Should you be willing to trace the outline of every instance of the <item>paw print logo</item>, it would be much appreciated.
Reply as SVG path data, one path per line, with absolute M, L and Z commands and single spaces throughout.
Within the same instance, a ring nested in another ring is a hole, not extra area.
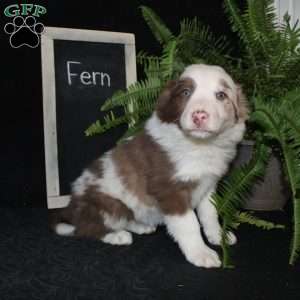
M 39 46 L 40 40 L 40 35 L 44 30 L 44 25 L 41 23 L 36 21 L 35 17 L 31 16 L 28 16 L 25 18 L 21 16 L 16 16 L 13 21 L 6 24 L 4 28 L 5 33 L 10 35 L 9 39 L 11 47 L 16 48 L 23 46 L 27 46 L 31 48 L 35 48 Z

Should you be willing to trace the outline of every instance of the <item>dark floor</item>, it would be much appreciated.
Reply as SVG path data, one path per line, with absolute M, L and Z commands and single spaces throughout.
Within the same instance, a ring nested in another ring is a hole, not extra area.
M 244 225 L 238 231 L 239 243 L 234 249 L 234 260 L 236 268 L 232 270 L 215 269 L 209 270 L 194 267 L 186 261 L 176 245 L 166 234 L 163 227 L 154 234 L 147 236 L 135 236 L 134 245 L 120 247 L 105 245 L 100 242 L 60 237 L 50 232 L 48 228 L 48 213 L 46 209 L 1 209 L 0 214 L 0 300 L 16 299 L 37 300 L 48 299 L 85 299 L 89 300 L 98 299 L 162 299 L 166 300 L 185 299 L 285 299 L 300 299 L 300 263 L 295 267 L 290 267 L 288 263 L 289 231 L 276 230 L 268 232 Z M 271 216 L 282 217 L 283 213 L 272 213 Z

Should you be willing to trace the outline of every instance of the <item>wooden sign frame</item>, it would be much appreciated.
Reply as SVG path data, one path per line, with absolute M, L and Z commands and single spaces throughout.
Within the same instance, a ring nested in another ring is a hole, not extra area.
M 88 30 L 64 28 L 52 27 L 46 27 L 41 38 L 42 77 L 43 85 L 43 103 L 44 125 L 44 134 L 45 156 L 46 174 L 47 202 L 48 208 L 58 208 L 66 206 L 70 199 L 70 195 L 60 195 L 60 189 L 58 155 L 58 150 L 56 112 L 56 97 L 55 74 L 54 40 L 60 40 L 81 41 L 124 44 L 125 56 L 125 61 L 126 85 L 127 87 L 136 81 L 136 65 L 135 42 L 135 38 L 133 34 L 127 33 Z

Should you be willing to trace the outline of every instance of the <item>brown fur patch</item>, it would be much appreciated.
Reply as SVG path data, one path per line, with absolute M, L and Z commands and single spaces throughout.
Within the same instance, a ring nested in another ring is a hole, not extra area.
M 225 104 L 225 109 L 229 114 L 232 113 L 234 114 L 235 122 L 238 122 L 239 117 L 238 114 L 238 110 L 236 100 L 231 98 L 229 95 L 230 95 L 233 93 L 232 89 L 226 80 L 222 78 L 222 79 L 219 80 L 219 85 L 221 86 L 223 90 L 222 91 L 226 93 L 228 97 L 226 98 L 224 102 Z M 229 93 L 226 91 L 229 90 Z
M 73 196 L 69 208 L 73 213 L 71 222 L 76 228 L 75 234 L 79 236 L 83 236 L 100 238 L 112 229 L 105 227 L 101 213 L 106 213 L 117 219 L 122 218 L 129 220 L 133 220 L 133 215 L 132 211 L 125 206 L 121 201 L 103 193 L 98 191 L 98 186 L 90 186 L 88 188 L 83 196 Z
M 72 194 L 69 206 L 54 214 L 52 224 L 53 226 L 60 222 L 70 223 L 76 227 L 75 234 L 77 236 L 81 236 L 93 238 L 101 238 L 112 229 L 105 227 L 101 213 L 106 213 L 117 219 L 122 218 L 129 220 L 133 220 L 133 212 L 118 199 L 112 197 L 99 191 L 97 186 L 91 184 L 87 186 L 83 195 Z M 103 173 L 101 160 L 97 159 L 86 169 L 99 178 L 101 178 Z
M 233 107 L 235 116 L 237 122 L 243 122 L 248 119 L 249 115 L 249 110 L 248 103 L 242 89 L 241 85 L 237 84 L 236 83 L 237 97 L 237 103 L 231 99 L 228 99 L 230 100 Z M 231 86 L 223 79 L 220 79 L 220 84 L 224 89 L 228 89 L 233 90 L 229 87 Z
M 173 81 L 169 81 L 157 100 L 156 111 L 158 116 L 163 122 L 170 123 L 177 123 L 179 126 L 179 119 L 185 107 L 187 102 L 192 94 L 195 88 L 195 84 L 192 78 L 186 78 L 181 80 Z M 184 90 L 190 90 L 190 95 L 184 95 Z
M 249 105 L 245 95 L 243 93 L 241 85 L 237 84 L 237 106 L 238 116 L 239 122 L 243 122 L 247 120 L 249 117 L 250 110 L 249 109 Z
M 152 206 L 157 206 L 164 214 L 183 214 L 190 206 L 190 190 L 194 187 L 194 183 L 189 183 L 175 182 L 172 178 L 175 170 L 167 155 L 155 141 L 146 133 L 144 132 L 139 134 L 132 140 L 117 147 L 113 152 L 113 158 L 116 164 L 118 173 L 127 189 L 134 193 L 145 205 Z

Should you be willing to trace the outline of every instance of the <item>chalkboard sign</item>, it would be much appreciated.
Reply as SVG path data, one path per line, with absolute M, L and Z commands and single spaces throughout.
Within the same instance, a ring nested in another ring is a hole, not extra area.
M 83 168 L 94 159 L 98 157 L 112 147 L 123 132 L 121 127 L 104 134 L 93 137 L 86 137 L 84 132 L 91 123 L 103 117 L 100 108 L 104 101 L 113 94 L 116 90 L 125 89 L 136 80 L 135 42 L 134 34 L 62 28 L 46 27 L 41 39 L 42 61 L 43 93 L 45 152 L 48 208 L 56 208 L 66 206 L 69 201 L 70 185 L 80 174 Z

